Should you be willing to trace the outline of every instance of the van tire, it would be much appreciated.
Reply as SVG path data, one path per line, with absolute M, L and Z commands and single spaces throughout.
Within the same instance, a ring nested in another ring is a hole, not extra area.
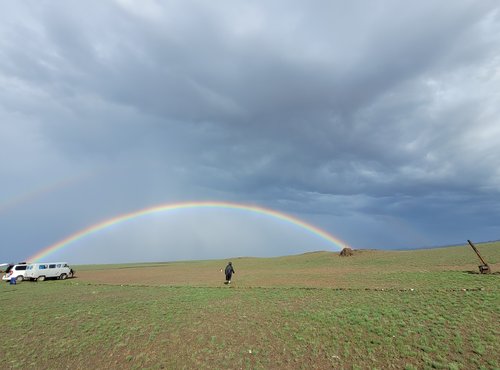
M 39 276 L 37 279 L 37 281 L 44 281 L 45 280 L 45 276 L 41 275 L 43 276 Z
M 65 280 L 67 278 L 67 274 L 63 273 L 64 274 L 61 274 L 59 278 L 62 280 Z
M 21 276 L 17 276 L 16 279 L 16 283 L 19 283 L 23 281 L 23 276 L 19 275 Z

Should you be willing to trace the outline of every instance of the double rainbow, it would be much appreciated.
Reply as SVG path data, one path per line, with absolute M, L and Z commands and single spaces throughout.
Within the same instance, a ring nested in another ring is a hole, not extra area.
M 202 202 L 187 202 L 159 205 L 120 215 L 88 227 L 71 235 L 66 238 L 44 248 L 26 260 L 30 262 L 38 262 L 55 252 L 62 249 L 70 244 L 102 230 L 117 224 L 151 214 L 187 209 L 212 208 L 232 209 L 246 211 L 272 217 L 299 227 L 333 244 L 336 248 L 341 249 L 349 245 L 338 238 L 319 228 L 290 215 L 270 209 L 258 206 L 227 202 L 209 201 Z

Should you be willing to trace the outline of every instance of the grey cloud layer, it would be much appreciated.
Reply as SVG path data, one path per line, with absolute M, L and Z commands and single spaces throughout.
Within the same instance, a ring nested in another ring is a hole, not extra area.
M 230 2 L 212 3 L 197 1 L 137 4 L 128 1 L 7 4 L 0 18 L 0 80 L 7 89 L 0 93 L 0 139 L 2 143 L 0 169 L 11 176 L 4 186 L 13 195 L 19 187 L 15 179 L 44 184 L 44 174 L 65 178 L 70 172 L 112 167 L 104 177 L 113 189 L 113 172 L 148 179 L 142 188 L 148 203 L 166 199 L 216 197 L 238 201 L 260 202 L 292 212 L 308 212 L 365 217 L 397 214 L 411 224 L 426 226 L 429 214 L 454 212 L 454 207 L 468 207 L 475 202 L 498 203 L 500 184 L 500 104 L 500 13 L 495 1 L 424 2 L 409 5 L 394 1 L 307 4 L 303 2 Z M 135 194 L 132 186 L 123 185 L 123 200 Z M 421 205 L 429 199 L 440 204 L 439 211 Z M 462 222 L 475 217 L 482 223 L 478 213 L 458 216 Z M 487 207 L 491 215 L 498 215 L 498 208 Z

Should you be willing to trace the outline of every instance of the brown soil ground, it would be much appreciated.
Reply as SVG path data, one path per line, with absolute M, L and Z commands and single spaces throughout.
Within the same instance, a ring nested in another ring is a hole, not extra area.
M 370 289 L 385 288 L 391 289 L 420 288 L 460 288 L 460 278 L 452 277 L 448 273 L 458 272 L 468 275 L 477 273 L 477 265 L 473 262 L 462 265 L 429 265 L 424 262 L 415 264 L 402 260 L 397 263 L 391 260 L 392 254 L 385 255 L 383 252 L 355 251 L 354 255 L 346 258 L 340 257 L 338 253 L 322 252 L 293 257 L 270 259 L 246 258 L 232 259 L 236 270 L 231 286 L 244 287 L 302 287 Z M 161 263 L 138 266 L 94 266 L 90 269 L 77 268 L 75 281 L 119 285 L 178 286 L 191 286 L 212 287 L 223 286 L 225 279 L 223 271 L 226 261 L 193 261 L 189 262 Z M 500 263 L 490 264 L 494 271 L 500 271 Z M 377 263 L 371 261 L 378 258 Z

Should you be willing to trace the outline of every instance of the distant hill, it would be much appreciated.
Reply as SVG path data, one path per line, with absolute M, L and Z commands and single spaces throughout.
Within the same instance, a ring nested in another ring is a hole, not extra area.
M 391 249 L 394 250 L 398 250 L 402 251 L 409 250 L 432 249 L 447 248 L 451 247 L 464 246 L 468 246 L 468 242 L 461 244 L 438 245 L 434 246 L 410 247 L 406 247 Z M 489 244 L 500 243 L 500 239 L 498 240 L 484 241 L 478 242 L 480 241 L 472 241 L 474 245 Z

